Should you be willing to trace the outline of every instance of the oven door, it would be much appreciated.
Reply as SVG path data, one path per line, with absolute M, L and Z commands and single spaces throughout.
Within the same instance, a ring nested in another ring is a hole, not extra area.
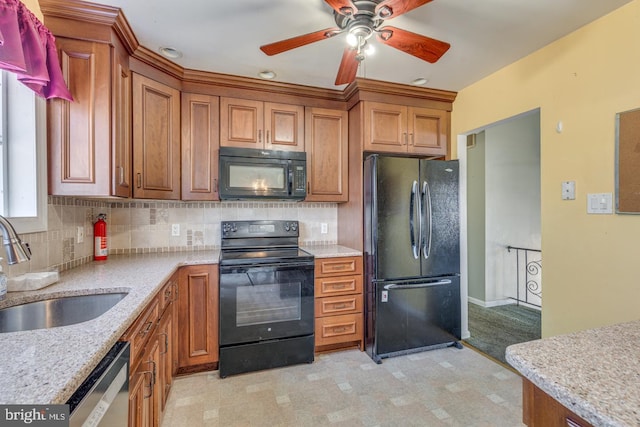
M 220 266 L 220 346 L 254 342 L 314 334 L 314 263 L 283 263 L 264 265 Z

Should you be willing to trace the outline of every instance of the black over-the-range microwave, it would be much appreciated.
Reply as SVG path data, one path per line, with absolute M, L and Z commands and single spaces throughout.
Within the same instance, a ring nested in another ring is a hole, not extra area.
M 240 200 L 253 199 L 282 200 L 303 200 L 306 196 L 306 153 L 298 152 L 222 147 L 219 152 L 219 196 L 221 200 Z

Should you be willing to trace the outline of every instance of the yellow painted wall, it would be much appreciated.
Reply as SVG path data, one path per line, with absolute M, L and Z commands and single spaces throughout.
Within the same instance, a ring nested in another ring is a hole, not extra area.
M 454 104 L 452 116 L 452 140 L 458 135 L 535 108 L 541 108 L 541 188 L 543 273 L 543 300 L 542 335 L 549 336 L 640 318 L 640 216 L 626 215 L 586 215 L 586 193 L 615 193 L 614 159 L 615 155 L 615 113 L 640 107 L 640 0 L 635 0 L 621 8 L 460 91 Z M 561 182 L 565 180 L 576 180 L 576 201 L 561 201 Z M 563 121 L 564 132 L 556 133 L 557 121 Z
M 24 5 L 35 15 L 42 21 L 43 20 L 43 16 L 39 5 L 38 0 L 21 0 Z

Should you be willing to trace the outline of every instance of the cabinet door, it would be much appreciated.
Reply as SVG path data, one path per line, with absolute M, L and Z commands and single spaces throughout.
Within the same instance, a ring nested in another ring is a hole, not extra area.
M 447 151 L 448 119 L 448 111 L 411 107 L 410 106 L 408 118 L 409 143 L 408 150 L 410 153 L 445 156 Z
M 63 74 L 74 100 L 73 102 L 54 98 L 48 102 L 49 192 L 54 195 L 96 195 L 107 196 L 111 194 L 110 165 L 111 134 L 110 61 L 110 46 L 106 44 L 76 40 L 60 37 L 56 39 Z
M 218 362 L 218 265 L 197 265 L 193 266 L 182 267 L 179 272 L 178 313 L 178 328 L 179 334 L 178 342 L 179 372 L 192 372 L 191 366 L 208 365 Z
M 378 152 L 407 153 L 407 147 L 408 137 L 407 128 L 407 107 L 398 105 L 372 102 L 364 102 L 364 150 Z
M 131 72 L 128 65 L 128 57 L 119 50 L 113 49 L 112 89 L 113 102 L 112 107 L 112 116 L 113 142 L 112 155 L 113 161 L 111 174 L 112 178 L 112 194 L 117 196 L 126 197 L 132 197 L 132 168 L 131 109 L 132 105 L 131 90 Z
M 168 86 L 137 74 L 133 74 L 133 130 L 134 198 L 171 199 L 180 199 L 180 92 Z
M 164 412 L 166 403 L 172 384 L 172 366 L 173 340 L 173 311 L 170 305 L 165 312 L 158 326 L 159 356 L 158 377 L 158 390 L 160 394 L 160 415 Z
M 182 155 L 182 200 L 218 200 L 217 182 L 218 176 L 219 126 L 219 97 L 187 93 L 182 93 L 182 139 L 181 143 Z
M 129 394 L 129 418 L 128 427 L 151 427 L 151 412 L 150 408 L 152 384 L 152 371 L 146 371 L 142 368 L 137 370 L 131 376 Z
M 264 148 L 268 149 L 290 151 L 299 151 L 301 152 L 305 150 L 304 141 L 304 107 L 300 106 L 285 104 L 265 103 L 264 109 L 265 113 L 264 131 L 265 133 L 265 143 Z
M 340 202 L 348 202 L 348 112 L 316 108 L 307 108 L 306 113 L 305 133 L 307 157 L 308 191 L 305 201 Z
M 159 357 L 159 350 L 158 341 L 155 336 L 147 345 L 139 363 L 130 378 L 131 384 L 129 392 L 129 427 L 152 427 L 158 425 L 159 393 L 157 380 Z
M 257 101 L 222 97 L 220 100 L 220 146 L 225 146 L 247 148 L 264 148 L 263 136 L 264 102 Z

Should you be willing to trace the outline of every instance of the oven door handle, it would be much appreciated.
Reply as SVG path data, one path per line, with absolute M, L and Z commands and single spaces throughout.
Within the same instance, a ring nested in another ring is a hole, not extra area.
M 290 267 L 294 267 L 305 268 L 314 267 L 314 262 L 307 262 L 303 263 L 297 262 L 286 262 L 282 263 L 256 264 L 244 265 L 237 264 L 237 265 L 220 266 L 220 273 L 233 271 L 231 270 L 240 269 L 244 270 L 255 269 L 267 268 Z

